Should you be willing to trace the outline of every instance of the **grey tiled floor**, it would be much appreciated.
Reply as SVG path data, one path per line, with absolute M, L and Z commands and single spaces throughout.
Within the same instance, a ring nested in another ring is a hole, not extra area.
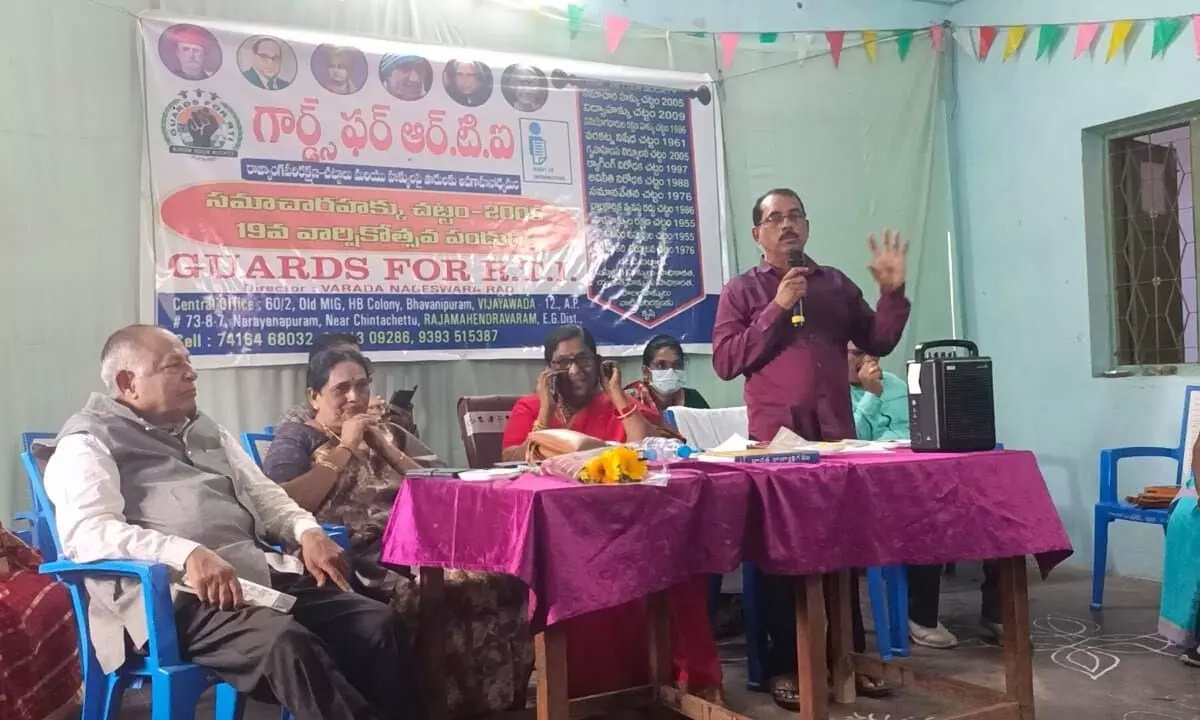
M 1122 578 L 1110 578 L 1103 613 L 1089 612 L 1090 574 L 1070 568 L 1059 568 L 1045 583 L 1031 574 L 1031 616 L 1034 626 L 1037 718 L 1055 720 L 1200 720 L 1200 670 L 1188 668 L 1177 661 L 1177 652 L 1152 635 L 1156 626 L 1159 588 L 1156 583 Z M 1001 650 L 981 640 L 977 628 L 979 567 L 959 566 L 958 575 L 943 582 L 942 621 L 960 637 L 961 647 L 952 651 L 935 651 L 916 648 L 912 662 L 945 675 L 1000 688 L 1004 684 Z M 961 711 L 919 695 L 903 692 L 884 700 L 862 700 L 854 707 L 835 706 L 830 716 L 835 720 L 923 720 L 948 717 Z M 767 695 L 746 692 L 744 643 L 736 640 L 721 643 L 730 708 L 760 720 L 784 720 L 792 716 L 776 707 Z M 122 719 L 148 719 L 148 689 L 128 693 Z M 247 711 L 246 720 L 277 720 L 278 709 L 255 704 Z M 200 707 L 196 718 L 211 718 L 211 705 Z

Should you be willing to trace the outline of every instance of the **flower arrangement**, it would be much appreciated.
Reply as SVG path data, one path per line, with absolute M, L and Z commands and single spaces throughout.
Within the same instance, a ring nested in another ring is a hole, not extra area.
M 583 484 L 617 484 L 638 483 L 643 481 L 647 471 L 647 463 L 636 450 L 625 446 L 616 446 L 601 453 L 587 461 L 576 477 Z

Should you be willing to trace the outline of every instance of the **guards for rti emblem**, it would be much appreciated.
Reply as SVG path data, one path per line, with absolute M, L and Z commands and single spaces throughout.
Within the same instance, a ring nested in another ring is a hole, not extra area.
M 244 136 L 240 121 L 229 104 L 220 99 L 217 93 L 201 90 L 187 90 L 178 92 L 178 97 L 167 106 L 163 115 L 161 125 L 164 138 L 171 153 L 210 158 L 217 157 L 236 157 Z

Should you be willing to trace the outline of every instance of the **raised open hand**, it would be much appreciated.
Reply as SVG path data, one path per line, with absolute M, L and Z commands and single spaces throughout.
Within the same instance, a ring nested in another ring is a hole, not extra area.
M 905 265 L 908 242 L 901 243 L 899 233 L 886 228 L 882 231 L 882 243 L 877 244 L 874 234 L 868 235 L 868 243 L 872 257 L 868 267 L 876 281 L 884 292 L 895 291 L 905 283 Z

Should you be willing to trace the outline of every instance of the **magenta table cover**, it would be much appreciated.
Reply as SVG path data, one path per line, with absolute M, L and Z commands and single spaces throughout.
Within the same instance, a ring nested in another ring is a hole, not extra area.
M 802 575 L 853 567 L 939 563 L 1035 554 L 1044 574 L 1073 552 L 1032 453 L 1013 451 L 966 454 L 919 454 L 907 452 L 834 455 L 811 465 L 748 465 L 685 463 L 674 465 L 668 486 L 590 486 L 530 475 L 514 480 L 483 483 L 419 478 L 407 479 L 394 507 L 384 539 L 382 558 L 387 564 L 491 571 L 519 577 L 531 587 L 531 613 L 539 626 L 612 606 L 667 588 L 697 574 L 728 572 L 747 559 L 770 573 Z

